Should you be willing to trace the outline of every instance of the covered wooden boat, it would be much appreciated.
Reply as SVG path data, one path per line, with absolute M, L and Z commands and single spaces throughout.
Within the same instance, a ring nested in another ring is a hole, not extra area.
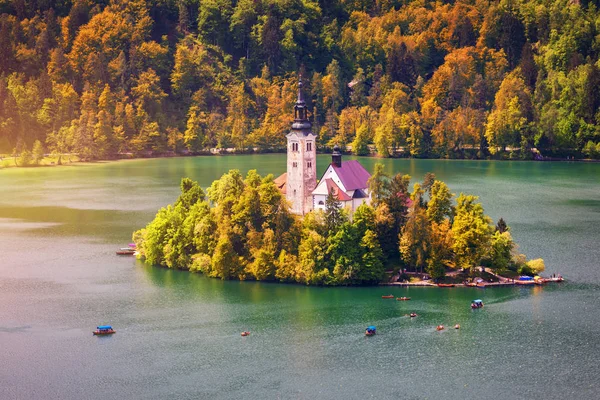
M 483 308 L 484 304 L 483 304 L 482 300 L 478 299 L 474 300 L 473 300 L 471 304 L 471 308 L 474 309 Z
M 118 255 L 134 255 L 136 251 L 136 249 L 134 248 L 129 247 L 125 248 L 121 248 L 115 253 Z
M 369 326 L 366 328 L 365 335 L 368 336 L 372 336 L 376 334 L 376 327 L 374 326 Z
M 108 335 L 116 333 L 116 331 L 109 325 L 104 325 L 100 326 L 97 326 L 97 328 L 94 332 L 93 330 L 93 335 Z
M 535 281 L 533 277 L 527 276 L 520 276 L 516 281 L 515 279 L 515 284 L 522 285 L 534 285 L 535 283 Z

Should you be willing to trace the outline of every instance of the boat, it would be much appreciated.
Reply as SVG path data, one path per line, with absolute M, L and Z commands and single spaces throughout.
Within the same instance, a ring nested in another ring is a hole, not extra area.
M 411 313 L 410 316 L 412 318 L 417 317 L 417 314 L 415 313 Z
M 134 255 L 136 251 L 136 249 L 135 248 L 127 247 L 125 248 L 121 248 L 115 253 L 118 255 Z
M 454 284 L 448 284 L 442 283 L 438 283 L 437 286 L 440 287 L 453 287 L 456 285 Z
M 97 326 L 97 328 L 94 332 L 93 330 L 93 335 L 108 335 L 116 333 L 116 331 L 109 325 L 104 325 L 100 326 Z
M 401 301 L 407 301 L 412 299 L 409 297 L 399 297 L 397 298 L 396 299 L 396 300 Z
M 535 283 L 535 281 L 533 277 L 527 276 L 520 276 L 516 281 L 515 279 L 515 284 L 522 285 L 534 285 Z
M 374 326 L 369 326 L 366 328 L 365 335 L 368 336 L 372 336 L 376 334 L 376 327 Z
M 442 325 L 438 325 L 436 328 L 437 332 L 438 331 L 444 330 L 444 326 Z
M 393 299 L 395 296 L 391 294 L 389 295 L 382 295 L 382 299 Z
M 454 329 L 460 329 L 460 325 L 458 324 L 457 323 L 454 327 Z
M 243 331 L 242 333 L 241 331 L 241 336 L 249 336 L 250 334 L 250 332 L 248 331 Z
M 483 308 L 484 304 L 483 304 L 482 300 L 478 299 L 474 300 L 473 300 L 471 304 L 471 308 L 474 309 Z

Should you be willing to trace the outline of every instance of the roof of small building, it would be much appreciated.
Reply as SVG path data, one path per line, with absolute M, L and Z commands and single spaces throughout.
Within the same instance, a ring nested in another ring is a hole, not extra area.
M 343 161 L 340 168 L 332 164 L 332 166 L 346 190 L 348 191 L 368 188 L 368 180 L 371 176 L 367 170 L 356 160 L 351 160 L 347 161 Z
M 339 187 L 332 179 L 328 178 L 324 180 L 327 188 L 327 192 L 330 193 L 333 191 L 334 196 L 340 201 L 349 201 L 353 199 Z
M 362 189 L 358 189 L 354 191 L 352 198 L 356 199 L 363 198 L 368 198 L 368 195 Z
M 287 182 L 287 172 L 281 175 L 275 179 L 274 178 L 274 182 L 277 187 L 281 192 L 281 193 L 285 195 L 287 186 L 286 184 Z

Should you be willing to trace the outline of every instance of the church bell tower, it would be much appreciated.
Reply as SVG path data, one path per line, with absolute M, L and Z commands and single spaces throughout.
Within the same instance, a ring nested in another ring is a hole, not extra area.
M 300 75 L 298 85 L 298 97 L 294 109 L 294 121 L 292 125 L 290 133 L 286 134 L 287 140 L 287 177 L 286 198 L 291 204 L 291 211 L 296 214 L 303 215 L 309 212 L 313 209 L 313 198 L 312 193 L 316 186 L 316 136 L 312 131 L 312 125 L 308 119 L 307 112 L 307 107 L 303 97 L 303 86 L 302 77 Z

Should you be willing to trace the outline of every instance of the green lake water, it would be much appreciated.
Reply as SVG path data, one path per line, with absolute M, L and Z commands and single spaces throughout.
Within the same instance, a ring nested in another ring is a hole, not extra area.
M 469 288 L 392 288 L 388 287 L 326 288 L 250 282 L 219 281 L 188 273 L 147 266 L 131 257 L 117 257 L 114 251 L 130 242 L 131 233 L 151 220 L 157 209 L 176 200 L 181 177 L 188 176 L 207 186 L 230 168 L 278 174 L 284 172 L 285 158 L 283 154 L 138 160 L 49 168 L 0 170 L 0 399 L 239 399 L 367 399 L 599 399 L 600 313 L 600 164 L 423 160 L 384 160 L 388 173 L 404 172 L 419 180 L 430 170 L 456 193 L 478 194 L 487 213 L 495 220 L 503 216 L 522 252 L 531 258 L 544 257 L 547 274 L 561 273 L 568 282 L 543 287 L 483 289 Z M 93 337 L 91 332 L 98 324 L 112 324 L 118 332 L 110 337 Z M 472 311 L 469 304 L 473 298 L 482 298 L 486 308 Z M 382 300 L 381 294 L 412 297 L 411 301 Z M 365 327 L 376 324 L 379 334 L 368 338 L 363 335 Z M 323 172 L 330 157 L 318 156 L 319 173 Z M 439 323 L 451 327 L 458 322 L 462 329 L 434 330 Z M 368 170 L 379 160 L 360 159 Z M 240 337 L 242 330 L 251 330 L 250 337 Z M 405 316 L 412 311 L 420 315 L 413 319 Z

